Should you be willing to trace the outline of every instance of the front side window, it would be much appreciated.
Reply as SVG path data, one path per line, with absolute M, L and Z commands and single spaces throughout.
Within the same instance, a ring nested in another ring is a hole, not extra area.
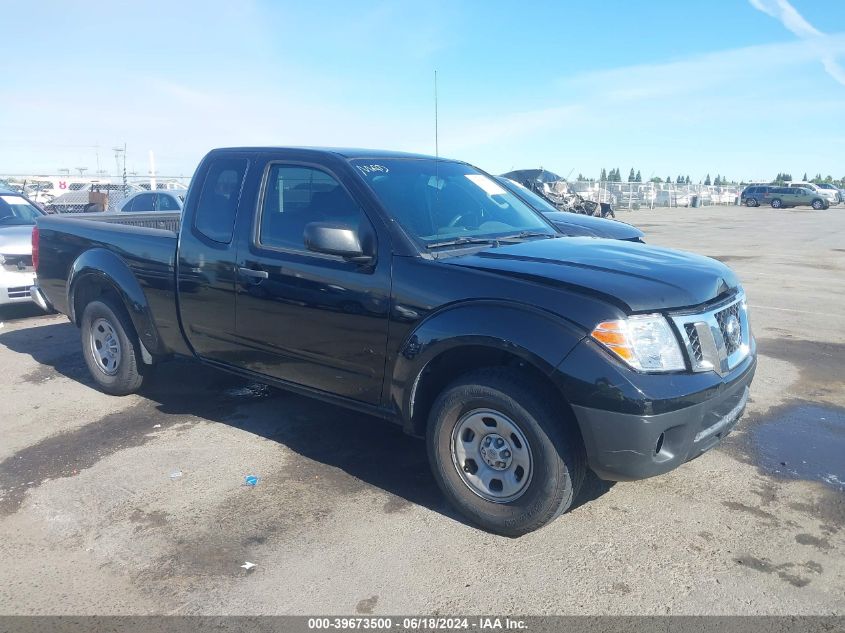
M 557 235 L 556 231 L 532 208 L 493 179 L 466 164 L 432 159 L 356 159 L 351 162 L 392 216 L 402 225 L 404 229 L 426 247 L 432 247 L 437 243 L 463 239 L 494 239 L 527 234 Z
M 313 222 L 326 222 L 359 230 L 365 216 L 362 210 L 335 178 L 328 174 L 315 168 L 276 164 L 271 166 L 267 177 L 260 221 L 258 240 L 261 246 L 283 249 L 305 250 L 304 231 L 306 225 Z
M 248 161 L 244 158 L 221 158 L 212 161 L 206 175 L 196 212 L 194 223 L 196 230 L 215 242 L 227 244 L 232 240 L 235 218 L 242 185 L 247 168 Z

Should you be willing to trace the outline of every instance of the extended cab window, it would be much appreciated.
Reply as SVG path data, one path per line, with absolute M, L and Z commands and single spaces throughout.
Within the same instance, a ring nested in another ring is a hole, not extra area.
M 212 162 L 206 175 L 196 212 L 194 222 L 195 229 L 212 240 L 221 243 L 231 243 L 234 224 L 242 183 L 247 169 L 247 160 L 239 158 L 224 159 L 220 158 Z
M 313 222 L 328 222 L 359 230 L 364 213 L 342 186 L 331 175 L 314 168 L 276 164 L 270 167 L 266 182 L 260 222 L 258 240 L 260 245 L 275 248 L 305 250 L 303 235 L 306 224 Z

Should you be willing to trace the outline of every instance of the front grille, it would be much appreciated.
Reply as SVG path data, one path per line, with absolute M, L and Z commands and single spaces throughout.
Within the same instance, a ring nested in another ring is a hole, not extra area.
M 22 286 L 20 287 L 12 287 L 7 289 L 8 297 L 11 299 L 15 299 L 26 298 L 30 297 L 30 286 Z
M 739 364 L 751 352 L 751 334 L 748 322 L 744 293 L 740 290 L 729 304 L 721 303 L 709 310 L 693 313 L 679 314 L 671 317 L 680 334 L 693 370 L 697 372 L 714 371 L 723 376 Z
M 742 341 L 739 309 L 739 302 L 734 304 L 716 313 L 715 317 L 724 338 L 726 350 L 728 355 L 733 354 L 739 347 Z M 729 329 L 729 324 L 732 316 L 735 321 L 736 327 L 740 327 L 740 332 L 738 336 L 731 336 Z
M 692 323 L 687 323 L 684 325 L 690 344 L 690 348 L 695 359 L 699 363 L 703 361 L 703 355 L 700 338 L 694 324 Z

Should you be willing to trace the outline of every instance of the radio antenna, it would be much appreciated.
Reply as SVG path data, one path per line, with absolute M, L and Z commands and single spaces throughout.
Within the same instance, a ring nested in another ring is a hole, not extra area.
M 434 73 L 434 97 L 435 119 L 435 157 L 439 159 L 439 146 L 438 123 L 438 96 L 437 75 L 437 71 L 435 68 Z

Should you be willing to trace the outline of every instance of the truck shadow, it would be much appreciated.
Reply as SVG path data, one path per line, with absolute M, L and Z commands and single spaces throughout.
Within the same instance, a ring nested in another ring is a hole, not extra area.
M 139 429 L 148 429 L 155 423 L 165 428 L 184 422 L 185 416 L 226 424 L 282 444 L 303 458 L 293 473 L 278 473 L 279 477 L 301 477 L 303 471 L 318 476 L 324 483 L 345 490 L 374 486 L 393 496 L 383 505 L 386 513 L 399 511 L 411 504 L 419 505 L 463 523 L 463 519 L 445 501 L 429 470 L 424 443 L 403 433 L 399 427 L 380 419 L 265 386 L 191 361 L 177 359 L 158 365 L 140 394 L 145 399 L 129 415 L 136 418 Z M 78 330 L 70 323 L 62 322 L 29 329 L 0 333 L 0 343 L 13 351 L 28 354 L 42 365 L 22 378 L 29 382 L 38 382 L 59 375 L 93 387 L 79 348 Z M 602 496 L 611 486 L 589 473 L 573 509 Z M 132 422 L 123 414 L 118 417 L 108 415 L 90 425 Z M 102 445 L 97 452 L 103 455 L 110 452 Z M 123 446 L 116 437 L 115 451 Z M 250 464 L 244 464 L 244 473 L 250 472 Z M 314 468 L 315 462 L 330 468 Z

